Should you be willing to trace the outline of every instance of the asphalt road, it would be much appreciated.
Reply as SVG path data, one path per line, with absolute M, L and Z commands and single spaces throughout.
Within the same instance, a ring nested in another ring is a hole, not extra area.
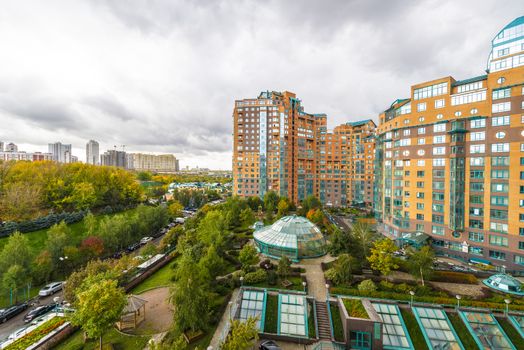
M 8 337 L 12 333 L 28 325 L 24 323 L 23 319 L 28 312 L 38 306 L 48 304 L 53 302 L 54 297 L 59 297 L 61 303 L 62 299 L 62 291 L 60 291 L 51 296 L 43 297 L 40 300 L 39 304 L 33 306 L 29 306 L 29 308 L 24 311 L 13 318 L 12 318 L 5 323 L 0 324 L 0 343 L 4 342 Z

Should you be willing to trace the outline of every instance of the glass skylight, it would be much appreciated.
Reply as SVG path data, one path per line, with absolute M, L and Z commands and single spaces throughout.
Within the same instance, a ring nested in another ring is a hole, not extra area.
M 440 309 L 417 307 L 413 307 L 413 311 L 422 330 L 429 347 L 433 350 L 440 350 L 444 349 L 453 350 L 465 350 L 454 330 L 444 311 Z
M 477 343 L 482 349 L 501 350 L 515 350 L 515 348 L 506 335 L 492 314 L 488 313 L 474 312 L 469 312 L 461 311 L 460 316 L 467 326 Z
M 397 305 L 392 304 L 372 303 L 374 308 L 383 322 L 382 332 L 384 349 L 413 349 L 412 343 L 407 332 L 399 309 Z
M 257 317 L 257 327 L 263 331 L 263 323 L 262 325 L 265 296 L 265 292 L 261 291 L 244 290 L 242 296 L 239 318 L 240 320 L 245 321 L 250 317 Z
M 305 296 L 286 294 L 279 294 L 279 334 L 284 335 L 298 336 L 307 337 L 307 302 Z

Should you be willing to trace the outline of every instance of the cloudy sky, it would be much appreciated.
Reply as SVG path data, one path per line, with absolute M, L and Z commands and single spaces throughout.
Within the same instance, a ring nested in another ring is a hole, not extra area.
M 411 84 L 449 75 L 458 80 L 483 74 L 492 38 L 505 24 L 524 13 L 523 0 L 506 1 L 362 0 L 296 0 L 235 1 L 207 0 L 182 1 L 174 0 L 76 0 L 2 0 L 0 14 L 0 141 L 18 143 L 21 149 L 29 151 L 46 151 L 48 142 L 60 141 L 73 144 L 74 154 L 85 160 L 85 143 L 90 139 L 99 140 L 102 150 L 123 145 L 130 151 L 173 153 L 181 159 L 181 165 L 229 169 L 232 144 L 232 108 L 235 99 L 254 97 L 262 90 L 295 91 L 309 113 L 327 113 L 330 127 L 343 122 L 376 116 L 395 99 L 408 96 Z

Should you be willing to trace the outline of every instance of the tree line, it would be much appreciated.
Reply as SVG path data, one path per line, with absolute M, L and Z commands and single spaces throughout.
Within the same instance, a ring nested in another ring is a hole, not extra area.
M 0 163 L 0 221 L 14 221 L 18 222 L 29 220 L 52 213 L 79 211 L 90 209 L 91 210 L 108 206 L 126 206 L 142 201 L 142 191 L 134 175 L 127 171 L 116 167 L 96 166 L 79 163 L 63 164 L 49 161 L 35 162 L 19 162 L 9 161 Z
M 0 252 L 0 275 L 1 287 L 5 293 L 12 292 L 14 296 L 29 285 L 39 285 L 56 278 L 61 278 L 91 260 L 108 256 L 116 252 L 121 251 L 131 244 L 137 242 L 143 237 L 156 232 L 166 225 L 170 219 L 168 209 L 164 206 L 153 207 L 140 205 L 131 214 L 125 213 L 99 218 L 90 213 L 84 218 L 83 225 L 84 229 L 79 238 L 73 234 L 72 229 L 63 221 L 52 226 L 48 231 L 41 250 L 37 253 L 32 250 L 27 236 L 17 232 L 8 237 L 6 245 Z

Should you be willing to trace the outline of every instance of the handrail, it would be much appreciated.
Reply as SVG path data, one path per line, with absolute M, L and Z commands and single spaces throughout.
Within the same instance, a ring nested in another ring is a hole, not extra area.
M 326 306 L 328 314 L 330 325 L 331 338 L 332 340 L 336 339 L 334 337 L 333 323 L 332 316 L 330 308 L 330 302 L 328 299 L 326 302 Z

